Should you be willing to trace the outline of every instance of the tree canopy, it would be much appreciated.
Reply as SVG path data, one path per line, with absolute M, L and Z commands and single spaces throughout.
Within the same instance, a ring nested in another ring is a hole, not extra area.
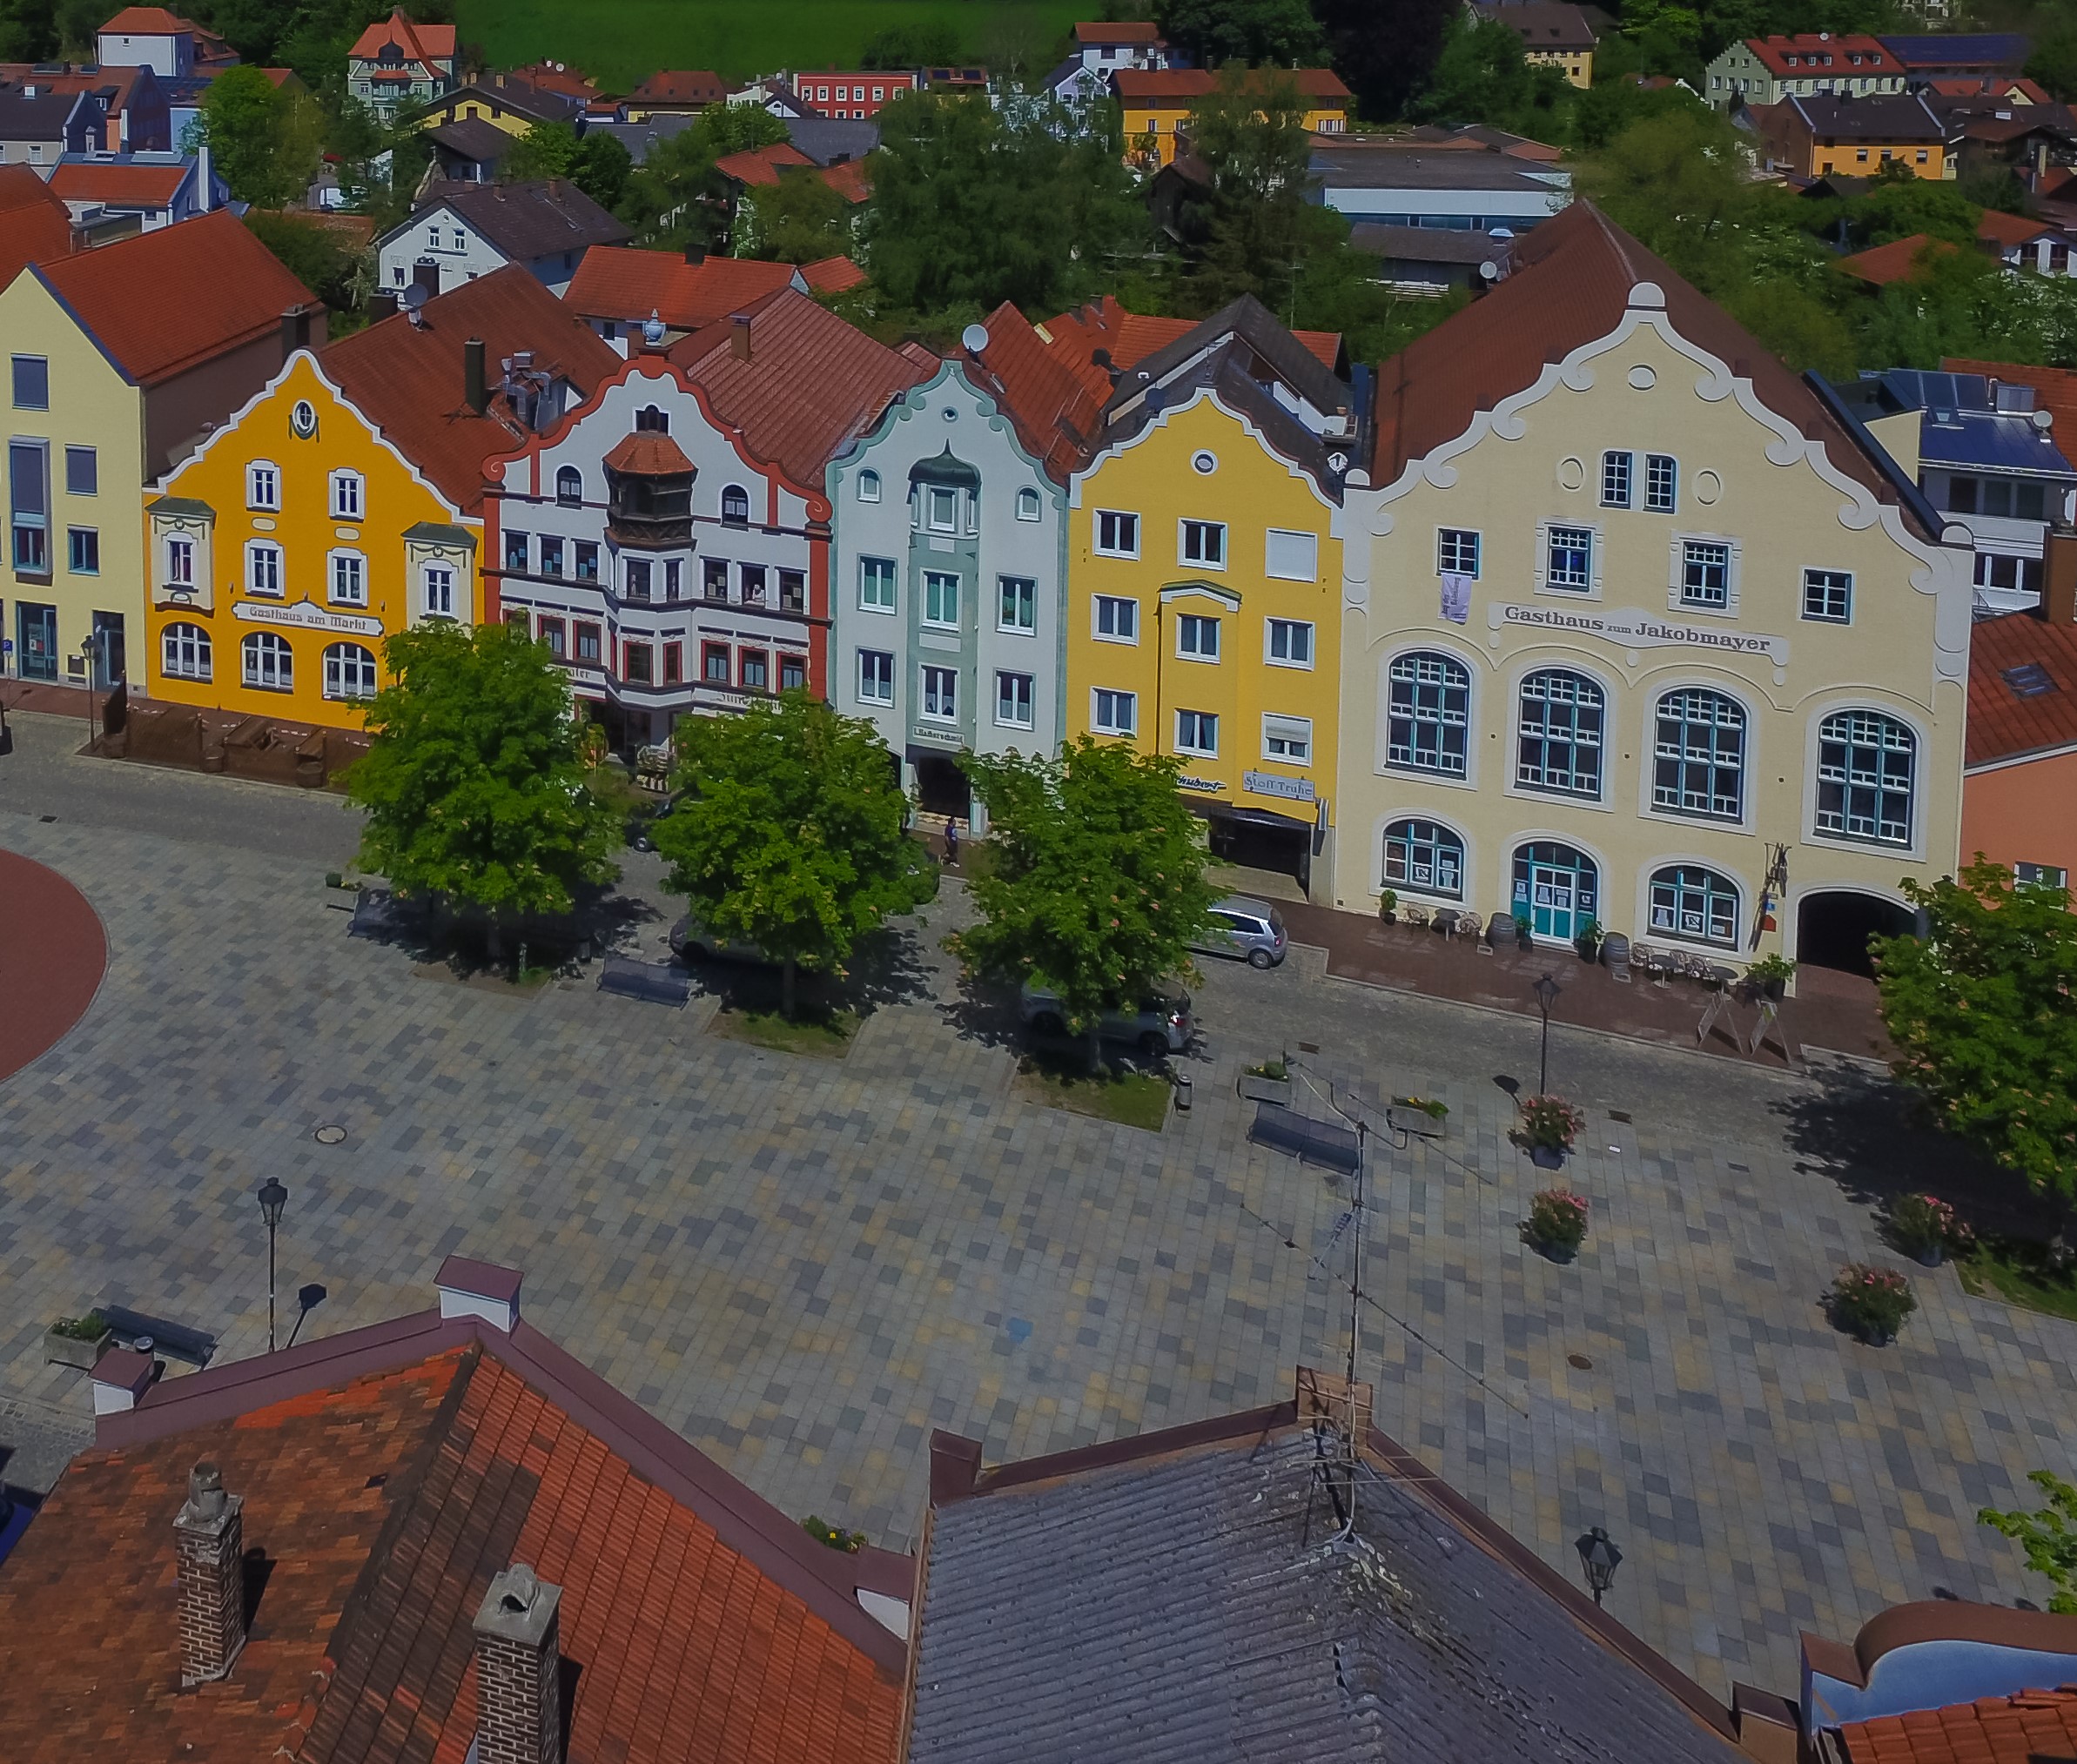
M 1889 1033 L 1901 1052 L 1899 1073 L 1926 1097 L 1946 1126 L 1981 1142 L 1997 1161 L 2036 1188 L 2077 1197 L 2077 923 L 2066 889 L 2043 884 L 2014 884 L 2010 872 L 1980 857 L 1959 876 L 1926 885 L 1906 878 L 1901 887 L 1926 918 L 1926 936 L 1882 940 L 1876 951 L 1881 1008 Z
M 731 153 L 772 145 L 788 139 L 784 124 L 761 106 L 717 104 L 706 107 L 690 126 L 652 144 L 642 165 L 630 171 L 617 213 L 650 245 L 677 249 L 691 245 L 716 249 L 723 245 L 726 222 L 722 178 L 716 170 L 716 160 Z
M 790 263 L 810 263 L 849 252 L 851 240 L 855 205 L 817 175 L 815 167 L 783 167 L 776 184 L 749 190 L 738 209 L 734 246 L 737 253 Z
M 284 91 L 258 67 L 239 65 L 225 70 L 208 84 L 198 112 L 198 133 L 208 143 L 214 164 L 225 180 L 234 198 L 264 208 L 279 209 L 301 200 L 321 161 L 324 120 L 320 109 L 306 93 Z
M 1136 1002 L 1154 983 L 1190 968 L 1190 944 L 1203 938 L 1218 892 L 1205 878 L 1206 848 L 1200 826 L 1176 787 L 1181 761 L 1080 736 L 1056 757 L 967 755 L 963 762 L 990 816 L 990 858 L 967 884 L 982 919 L 952 941 L 958 954 L 978 973 L 1014 983 L 1032 982 L 1058 994 L 1073 1026 L 1085 1027 L 1102 1010 Z
M 2056 1614 L 2077 1614 L 2077 1486 L 2046 1470 L 2035 1470 L 2027 1478 L 2047 1496 L 2047 1506 L 2038 1512 L 2001 1511 L 1986 1506 L 1979 1511 L 1977 1521 L 2022 1543 L 2028 1567 L 2046 1576 L 2054 1589 L 2047 1609 Z
M 366 809 L 359 862 L 406 894 L 452 897 L 500 915 L 567 912 L 579 884 L 612 880 L 621 830 L 616 811 L 588 791 L 566 676 L 542 648 L 514 627 L 492 623 L 471 629 L 433 620 L 388 638 L 384 654 L 395 681 L 378 693 L 367 712 L 372 748 L 346 775 L 349 798 Z
M 1483 124 L 1548 141 L 1563 137 L 1569 127 L 1568 113 L 1576 92 L 1556 68 L 1528 62 L 1519 32 L 1496 18 L 1475 18 L 1460 11 L 1450 18 L 1428 86 L 1409 107 L 1415 119 L 1449 124 Z
M 785 1013 L 793 1015 L 797 969 L 834 970 L 888 916 L 912 910 L 932 892 L 934 865 L 923 846 L 905 832 L 906 805 L 894 761 L 869 722 L 841 716 L 830 705 L 796 690 L 776 701 L 755 702 L 740 716 L 693 717 L 678 723 L 676 785 L 684 794 L 671 815 L 656 822 L 653 839 L 669 866 L 665 886 L 686 897 L 691 911 L 720 939 L 754 944 L 783 965 Z
M 1214 67 L 1236 62 L 1250 66 L 1314 66 L 1324 63 L 1326 37 L 1306 0 L 1162 0 L 1156 19 L 1164 37 L 1198 66 Z

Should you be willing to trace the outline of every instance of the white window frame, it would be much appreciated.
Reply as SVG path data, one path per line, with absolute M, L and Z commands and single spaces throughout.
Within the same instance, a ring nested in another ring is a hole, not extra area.
M 266 599 L 282 599 L 285 594 L 286 559 L 283 547 L 278 541 L 269 539 L 247 540 L 244 547 L 244 593 Z M 263 558 L 271 561 L 271 584 L 262 584 L 259 566 Z
M 1318 581 L 1319 534 L 1307 530 L 1272 528 L 1266 529 L 1264 574 L 1271 579 L 1314 583 Z M 1277 567 L 1276 550 L 1279 540 L 1287 541 L 1304 541 L 1308 562 L 1302 574 L 1292 569 Z
M 1599 506 L 1630 510 L 1636 506 L 1636 453 L 1627 449 L 1609 449 L 1602 453 Z M 1610 494 L 1612 469 L 1620 469 L 1621 492 L 1619 496 Z
M 1742 544 L 1734 537 L 1720 533 L 1685 532 L 1675 533 L 1670 543 L 1669 611 L 1722 618 L 1737 616 L 1740 602 Z M 1691 544 L 1717 546 L 1725 548 L 1725 602 L 1720 606 L 1690 601 L 1684 597 L 1687 546 Z
M 1094 641 L 1133 647 L 1137 647 L 1139 641 L 1139 603 L 1135 597 L 1098 594 L 1092 596 L 1092 634 Z M 1106 631 L 1102 628 L 1106 607 L 1125 607 L 1130 609 L 1132 633 L 1128 635 Z
M 898 563 L 894 560 L 861 554 L 858 562 L 858 606 L 861 612 L 887 614 L 895 614 L 897 604 Z M 868 596 L 868 581 L 884 581 L 887 596 L 884 601 Z M 884 567 L 884 573 L 867 569 L 869 565 Z
M 256 459 L 248 462 L 246 468 L 246 498 L 248 509 L 267 513 L 279 513 L 281 506 L 281 475 L 279 468 L 274 462 L 266 459 Z
M 1671 514 L 1677 512 L 1680 472 L 1677 458 L 1670 454 L 1650 453 L 1645 456 L 1644 499 L 1642 506 L 1646 512 Z M 1663 499 L 1657 497 L 1653 482 L 1654 472 L 1663 465 L 1670 473 L 1671 486 Z
M 366 477 L 356 472 L 342 468 L 333 471 L 328 476 L 328 504 L 333 520 L 359 523 L 366 520 Z
M 1027 730 L 1035 728 L 1035 677 L 1028 673 L 1009 670 L 998 670 L 996 676 L 997 688 L 995 721 L 998 727 Z M 1021 681 L 1022 707 L 1020 714 L 1015 701 L 1017 697 L 1014 687 Z
M 895 655 L 891 652 L 861 647 L 857 652 L 856 679 L 857 699 L 861 704 L 891 707 L 894 701 Z M 871 685 L 884 690 L 868 692 L 870 671 Z
M 1098 734 L 1133 738 L 1137 736 L 1137 692 L 1121 689 L 1091 687 L 1091 728 Z M 1104 715 L 1103 708 L 1106 700 L 1111 701 L 1113 713 L 1108 719 Z M 1115 714 L 1119 708 L 1126 712 L 1126 718 L 1121 721 Z
M 1262 717 L 1262 758 L 1267 762 L 1298 768 L 1309 768 L 1313 762 L 1314 748 L 1313 719 L 1266 712 Z M 1299 749 L 1295 752 L 1277 752 L 1274 744 L 1279 741 Z
M 924 627 L 941 630 L 960 629 L 959 607 L 962 582 L 960 573 L 956 571 L 925 570 L 924 573 L 923 597 L 919 622 Z M 944 616 L 940 601 L 939 610 L 933 612 L 933 594 L 941 594 L 948 583 L 951 598 L 951 616 Z
M 1178 524 L 1177 553 L 1179 563 L 1192 567 L 1224 573 L 1227 567 L 1227 528 L 1226 523 L 1193 519 L 1180 519 Z M 1215 555 L 1193 554 L 1192 545 L 1196 544 L 1201 552 L 1207 537 L 1214 540 Z
M 998 628 L 1000 632 L 1019 634 L 1036 634 L 1038 620 L 1038 584 L 1036 579 L 1005 573 L 998 576 Z M 1005 619 L 1003 614 L 1009 607 L 1010 594 L 1009 587 L 1012 583 L 1018 584 L 1024 591 L 1018 597 L 1015 620 Z
M 1482 530 L 1438 527 L 1436 531 L 1437 575 L 1462 574 L 1475 580 L 1479 578 L 1482 563 Z M 1462 568 L 1462 541 L 1469 540 L 1471 567 L 1468 569 Z M 1453 542 L 1457 555 L 1454 567 L 1446 553 L 1446 546 Z
M 162 627 L 161 671 L 166 677 L 207 683 L 212 680 L 212 642 L 209 628 L 188 620 L 174 620 Z
M 365 607 L 368 603 L 369 585 L 367 560 L 364 553 L 355 549 L 343 547 L 332 549 L 327 554 L 326 572 L 326 600 L 329 604 Z M 342 588 L 342 580 L 351 578 L 351 586 Z
M 1219 714 L 1180 708 L 1174 711 L 1174 751 L 1180 755 L 1214 759 L 1219 756 Z M 1189 726 L 1193 732 L 1191 741 L 1185 741 L 1186 718 L 1193 720 Z M 1209 746 L 1204 745 L 1201 740 L 1208 723 L 1211 739 Z
M 247 688 L 276 691 L 293 690 L 293 649 L 286 638 L 272 631 L 250 634 L 240 641 L 240 680 Z M 267 668 L 253 667 L 252 657 L 272 656 L 275 661 L 273 681 L 266 680 Z M 288 671 L 286 681 L 280 677 L 284 665 Z
M 960 670 L 957 667 L 925 663 L 920 668 L 918 714 L 921 721 L 955 725 L 958 722 L 958 700 Z M 936 676 L 935 693 L 942 708 L 935 710 L 930 708 L 934 691 L 933 676 Z
M 1098 509 L 1093 512 L 1092 533 L 1094 553 L 1100 556 L 1137 560 L 1139 556 L 1139 517 L 1137 513 L 1108 509 Z M 1104 536 L 1106 522 L 1114 523 L 1112 541 L 1106 544 Z M 1129 542 L 1119 543 L 1116 536 L 1119 531 L 1129 531 Z
M 860 472 L 857 480 L 857 500 L 864 503 L 878 503 L 882 499 L 882 486 L 879 472 L 869 468 Z
M 1598 599 L 1602 592 L 1605 550 L 1603 527 L 1596 522 L 1544 519 L 1537 523 L 1534 583 L 1535 593 L 1572 600 Z M 1584 587 L 1553 585 L 1549 579 L 1552 533 L 1560 531 L 1583 532 L 1590 535 L 1589 581 Z
M 1015 506 L 1015 517 L 1018 521 L 1036 522 L 1041 520 L 1043 511 L 1040 495 L 1036 489 L 1027 486 L 1018 491 Z
M 1179 614 L 1176 620 L 1176 655 L 1179 660 L 1215 665 L 1220 661 L 1220 620 L 1216 615 Z M 1202 640 L 1208 627 L 1210 642 L 1208 649 L 1203 647 Z M 1198 640 L 1194 644 L 1187 641 L 1192 637 Z
M 355 702 L 366 701 L 379 688 L 379 675 L 374 652 L 366 645 L 344 639 L 326 646 L 322 658 L 322 697 L 328 701 Z M 348 666 L 360 672 L 360 663 L 346 661 L 341 652 L 355 649 L 366 658 L 371 682 L 363 690 L 359 681 L 353 690 L 346 690 L 344 675 Z
M 452 563 L 436 560 L 425 562 L 421 567 L 421 604 L 426 616 L 453 619 L 457 616 L 454 610 L 454 590 L 456 572 Z M 444 593 L 435 595 L 435 581 L 444 578 Z
M 194 586 L 194 563 L 195 544 L 191 536 L 170 535 L 166 538 L 165 555 L 166 585 L 171 587 L 191 588 Z
M 1317 631 L 1314 621 L 1272 618 L 1264 620 L 1264 659 L 1267 666 L 1310 671 L 1314 668 L 1317 654 Z M 1275 652 L 1279 632 L 1304 632 L 1305 657 L 1301 660 L 1287 655 L 1280 657 Z

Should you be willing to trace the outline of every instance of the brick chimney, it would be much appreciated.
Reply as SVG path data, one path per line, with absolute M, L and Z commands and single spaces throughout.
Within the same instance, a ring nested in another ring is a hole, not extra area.
M 730 353 L 735 359 L 746 362 L 752 360 L 752 337 L 750 315 L 739 313 L 731 316 Z
M 2045 587 L 2042 613 L 2050 622 L 2067 624 L 2077 622 L 2077 533 L 2067 528 L 2051 527 L 2045 539 Z
M 516 1563 L 493 1578 L 474 1621 L 478 1665 L 476 1758 L 478 1764 L 561 1764 L 559 1627 L 560 1586 L 539 1581 L 530 1566 Z
M 245 1639 L 241 1496 L 225 1493 L 218 1466 L 203 1460 L 191 1471 L 187 1499 L 174 1519 L 178 1586 L 178 1620 L 182 1681 L 184 1687 L 221 1679 L 231 1671 Z

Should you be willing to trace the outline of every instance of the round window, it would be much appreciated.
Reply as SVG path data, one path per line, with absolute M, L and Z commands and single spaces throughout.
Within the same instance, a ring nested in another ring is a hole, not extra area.
M 315 434 L 318 425 L 317 414 L 313 405 L 308 400 L 299 400 L 293 406 L 291 414 L 292 431 L 300 439 L 309 439 Z
M 1192 462 L 1193 469 L 1201 475 L 1210 475 L 1217 470 L 1218 461 L 1215 455 L 1208 451 L 1199 451 L 1193 455 Z

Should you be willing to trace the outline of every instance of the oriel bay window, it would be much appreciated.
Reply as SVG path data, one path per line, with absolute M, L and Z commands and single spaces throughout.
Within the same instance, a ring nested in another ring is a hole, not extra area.
M 604 463 L 608 499 L 609 537 L 618 545 L 651 549 L 687 547 L 691 541 L 694 468 L 691 461 L 666 433 L 645 431 L 628 435 L 607 455 Z
M 947 627 L 957 627 L 959 619 L 959 575 L 951 572 L 925 571 L 924 579 L 924 601 L 923 623 Z
M 629 641 L 623 643 L 623 659 L 622 679 L 629 684 L 645 686 L 652 684 L 654 680 L 654 654 L 650 643 Z
M 602 658 L 601 627 L 596 622 L 575 621 L 573 626 L 574 655 L 577 664 L 595 667 L 599 666 Z
M 538 638 L 556 661 L 565 661 L 568 655 L 565 620 L 541 614 L 538 621 Z
M 926 719 L 949 722 L 958 721 L 958 671 L 952 668 L 925 667 L 921 669 L 922 714 Z

